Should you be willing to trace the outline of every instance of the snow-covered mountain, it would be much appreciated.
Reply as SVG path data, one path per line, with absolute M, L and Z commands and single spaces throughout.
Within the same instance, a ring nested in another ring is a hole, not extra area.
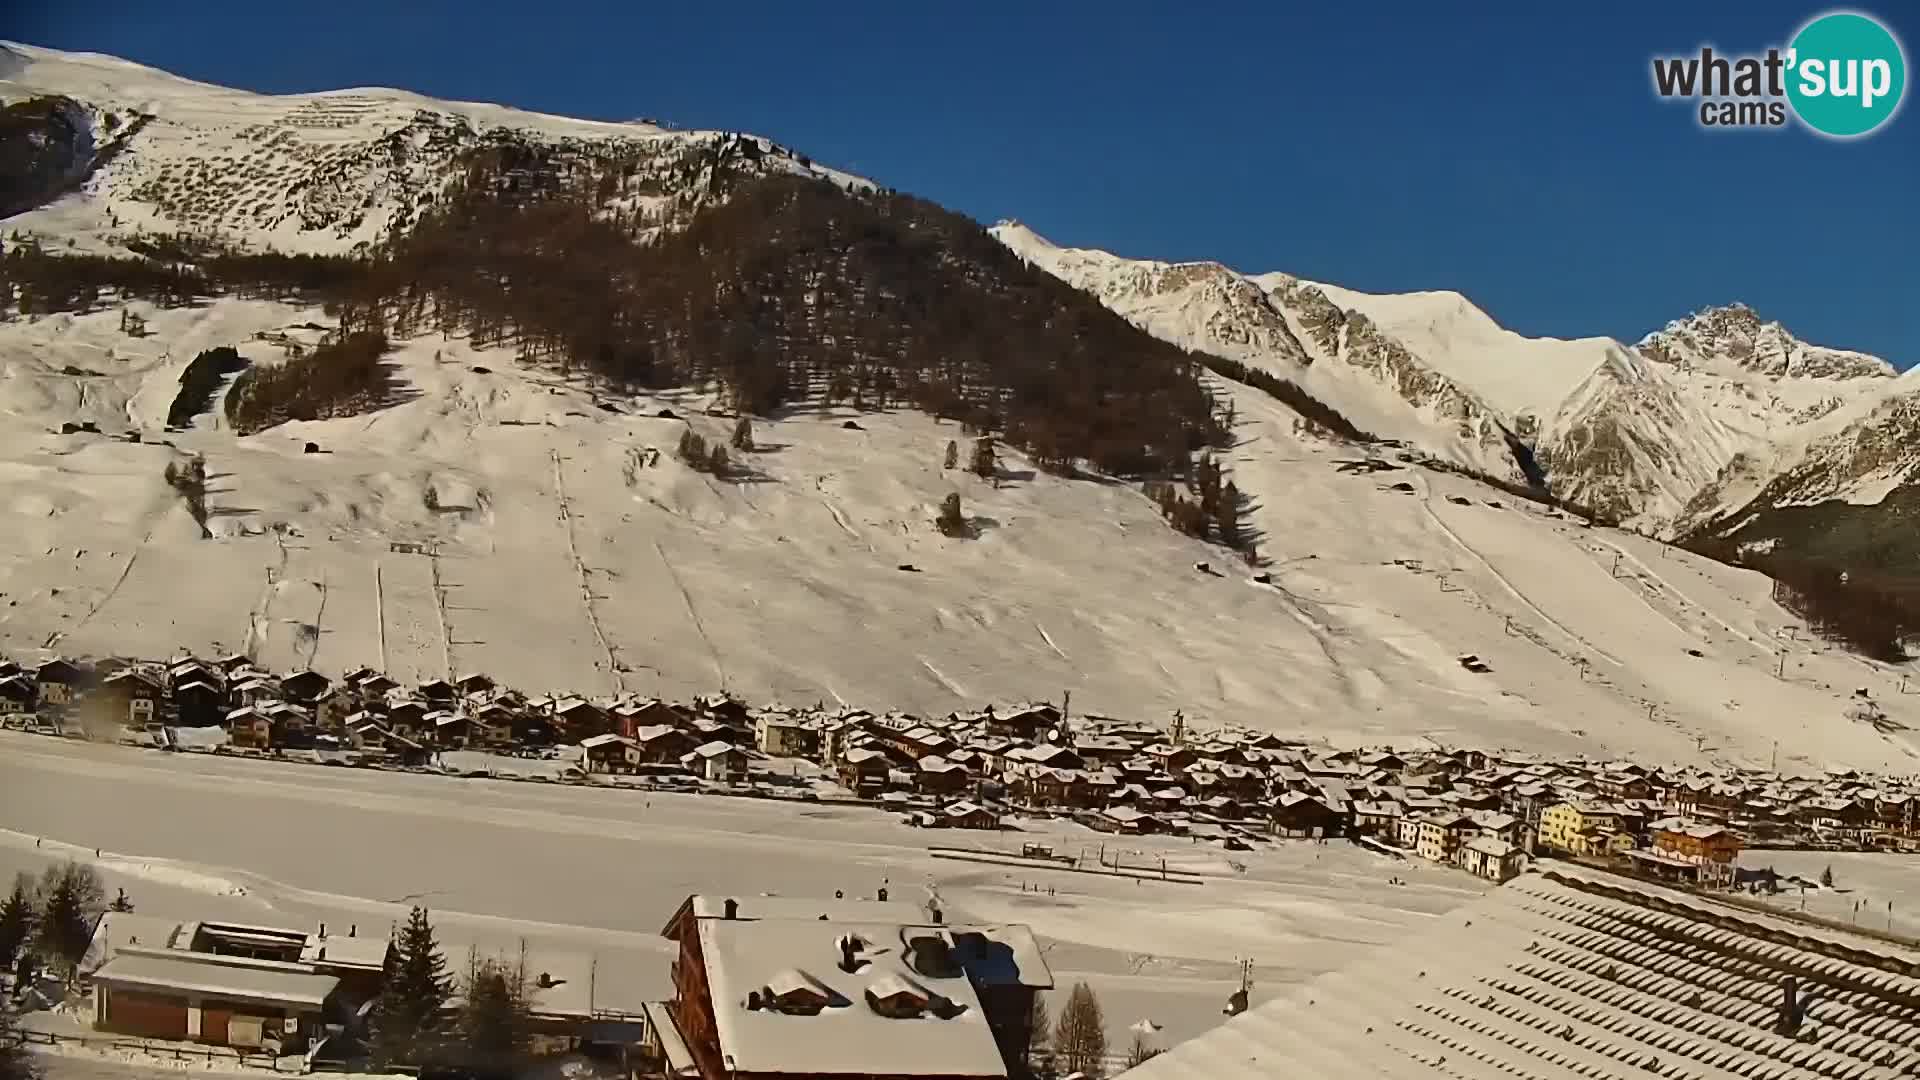
M 404 678 L 480 669 L 529 690 L 680 695 L 726 688 L 748 698 L 936 711 L 1071 692 L 1076 712 L 1231 722 L 1350 744 L 1436 739 L 1557 752 L 1762 762 L 1910 769 L 1920 746 L 1845 717 L 1841 688 L 1869 687 L 1899 723 L 1920 731 L 1920 697 L 1898 694 L 1901 669 L 1808 644 L 1760 575 L 1675 551 L 1380 452 L 1328 441 L 1272 394 L 1209 376 L 1235 412 L 1236 445 L 1223 456 L 1269 565 L 1261 579 L 1229 566 L 1220 549 L 1174 531 L 1136 486 L 1063 477 L 1006 448 L 998 484 L 941 465 L 959 426 L 905 409 L 862 412 L 815 402 L 755 418 L 745 482 L 726 483 L 675 458 L 685 432 L 726 443 L 734 422 L 703 387 L 619 395 L 505 342 L 419 321 L 391 342 L 392 400 L 239 436 L 224 420 L 224 382 L 186 424 L 169 423 L 190 360 L 225 345 L 266 369 L 311 351 L 339 318 L 319 304 L 233 295 L 162 306 L 107 294 L 83 308 L 0 318 L 0 653 L 167 653 L 245 649 L 273 668 L 379 665 Z M 1640 500 L 1643 481 L 1674 503 L 1748 459 L 1763 486 L 1816 458 L 1891 475 L 1861 433 L 1910 422 L 1855 387 L 1918 388 L 1912 377 L 1794 373 L 1810 353 L 1781 344 L 1785 376 L 1725 363 L 1725 338 L 1696 331 L 1686 365 L 1607 341 L 1542 341 L 1508 333 L 1458 295 L 1372 296 L 1298 279 L 1060 249 L 1011 224 L 999 240 L 1160 336 L 1284 375 L 1377 434 L 1506 479 L 1523 474 L 1511 442 L 1523 439 Z M 286 252 L 342 252 L 383 239 L 456 184 L 468 154 L 559 147 L 582 162 L 631 164 L 637 193 L 619 212 L 665 224 L 712 201 L 717 157 L 860 184 L 760 138 L 579 121 L 373 90 L 274 98 L 207 86 L 111 59 L 9 45 L 0 57 L 0 98 L 51 102 L 26 130 L 67 132 L 5 181 L 32 206 L 0 225 L 55 252 L 140 250 L 141 240 L 183 231 Z M 1756 424 L 1700 388 L 1785 395 L 1831 430 L 1780 458 L 1736 458 Z M 209 479 L 197 514 L 165 475 L 186 454 L 204 459 Z M 973 536 L 943 536 L 934 520 L 948 495 L 961 495 Z M 1704 417 L 1716 424 L 1704 450 L 1671 435 Z
M 534 145 L 569 150 L 586 159 L 617 162 L 637 182 L 619 210 L 663 222 L 700 204 L 719 154 L 751 158 L 765 169 L 811 173 L 862 186 L 867 181 L 822 167 L 765 139 L 720 132 L 668 130 L 642 122 L 617 123 L 571 119 L 487 104 L 442 102 L 395 89 L 357 89 L 284 96 L 261 95 L 198 83 L 112 57 L 0 42 L 0 101 L 52 100 L 54 116 L 75 134 L 61 141 L 66 158 L 36 174 L 21 200 L 35 207 L 8 220 L 9 232 L 52 237 L 86 250 L 115 250 L 143 234 L 202 234 L 241 247 L 300 253 L 342 253 L 377 241 L 409 224 L 461 176 L 457 158 L 476 149 Z M 47 124 L 20 132 L 20 145 L 38 144 Z M 79 198 L 53 198 L 76 187 Z
M 1672 535 L 1755 511 L 1754 500 L 1828 498 L 1871 504 L 1915 475 L 1920 465 L 1920 428 L 1908 428 L 1920 382 L 1877 357 L 1807 344 L 1742 305 L 1708 309 L 1672 323 L 1632 346 L 1607 338 L 1530 338 L 1506 329 L 1459 293 L 1372 294 L 1277 273 L 1244 275 L 1217 263 L 1171 264 L 1056 246 L 1019 222 L 1007 221 L 991 232 L 1021 257 L 1092 294 L 1143 329 L 1179 345 L 1241 361 L 1296 382 L 1366 430 L 1505 480 L 1527 479 L 1514 443 L 1525 445 L 1557 494 L 1614 518 Z

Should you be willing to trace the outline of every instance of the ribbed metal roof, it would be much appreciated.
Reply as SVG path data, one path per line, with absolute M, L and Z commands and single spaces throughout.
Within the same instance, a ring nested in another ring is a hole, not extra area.
M 1914 1080 L 1920 1069 L 1920 957 L 1862 938 L 1807 927 L 1597 872 L 1558 869 L 1528 875 L 1445 917 L 1406 944 L 1374 951 L 1350 968 L 1323 976 L 1127 1073 L 1128 1080 L 1242 1080 L 1279 1075 L 1318 1077 L 1455 1077 L 1461 1080 L 1636 1080 L 1648 1076 L 1693 1080 L 1824 1078 L 1832 1080 Z M 1806 1017 L 1792 1035 L 1779 1031 L 1787 978 L 1793 978 Z

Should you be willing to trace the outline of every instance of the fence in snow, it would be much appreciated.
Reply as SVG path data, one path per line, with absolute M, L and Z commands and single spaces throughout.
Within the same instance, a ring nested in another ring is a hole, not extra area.
M 217 1062 L 223 1065 L 238 1065 L 280 1073 L 304 1074 L 312 1070 L 305 1058 L 294 1056 L 283 1058 L 263 1052 L 248 1053 L 244 1050 L 231 1047 L 161 1043 L 121 1037 L 98 1037 L 29 1030 L 15 1030 L 13 1040 L 17 1045 L 78 1046 L 91 1050 L 108 1050 L 136 1053 L 185 1062 L 204 1061 L 209 1067 Z

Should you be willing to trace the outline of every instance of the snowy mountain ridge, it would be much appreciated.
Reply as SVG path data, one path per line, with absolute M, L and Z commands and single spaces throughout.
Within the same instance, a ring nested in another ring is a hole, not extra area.
M 0 42 L 0 103 L 55 97 L 72 103 L 85 118 L 89 137 L 71 171 L 81 174 L 81 199 L 50 199 L 8 220 L 10 230 L 94 251 L 115 251 L 140 234 L 183 234 L 214 238 L 237 248 L 334 255 L 368 246 L 409 225 L 459 178 L 458 157 L 478 149 L 534 144 L 574 151 L 583 163 L 612 164 L 639 178 L 638 193 L 621 210 L 663 224 L 699 206 L 718 155 L 752 158 L 764 169 L 806 173 L 865 187 L 868 181 L 822 167 L 765 139 L 713 131 L 671 131 L 645 123 L 578 120 L 488 104 L 445 102 L 394 89 L 352 89 L 280 96 L 261 95 L 196 82 L 117 58 Z
M 1054 245 L 1025 225 L 1009 220 L 990 230 L 1011 250 L 1087 292 L 1150 333 L 1193 349 L 1222 355 L 1295 381 L 1365 429 L 1504 480 L 1526 480 L 1511 444 L 1527 444 L 1556 493 L 1630 524 L 1672 535 L 1732 518 L 1790 470 L 1796 478 L 1773 492 L 1871 503 L 1920 472 L 1920 450 L 1840 451 L 1836 446 L 1920 446 L 1920 427 L 1907 428 L 1911 409 L 1897 404 L 1920 391 L 1920 382 L 1867 354 L 1810 345 L 1741 304 L 1709 308 L 1675 320 L 1631 346 L 1609 338 L 1532 338 L 1510 331 L 1457 291 L 1373 294 L 1275 272 L 1246 276 L 1217 263 L 1170 264 Z

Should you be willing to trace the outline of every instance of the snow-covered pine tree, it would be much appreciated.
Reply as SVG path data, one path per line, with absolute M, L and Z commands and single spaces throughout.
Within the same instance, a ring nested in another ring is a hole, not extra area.
M 31 941 L 36 917 L 33 880 L 25 872 L 16 875 L 11 892 L 4 900 L 0 900 L 0 970 L 9 970 Z
M 426 1047 L 426 1035 L 451 996 L 453 981 L 446 969 L 446 962 L 435 939 L 427 910 L 415 906 L 396 940 L 372 1019 L 372 1050 L 377 1061 L 384 1063 L 416 1063 Z

